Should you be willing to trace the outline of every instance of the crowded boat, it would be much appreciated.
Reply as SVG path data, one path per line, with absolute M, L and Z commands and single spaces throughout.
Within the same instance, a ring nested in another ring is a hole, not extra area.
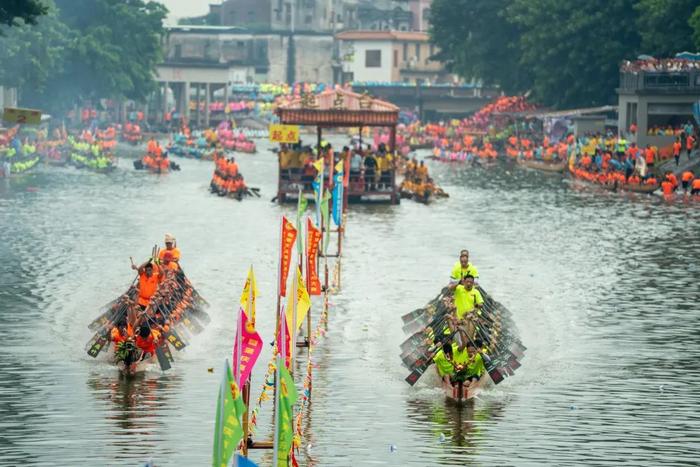
M 86 346 L 87 354 L 94 358 L 104 351 L 123 375 L 131 375 L 145 371 L 149 365 L 157 363 L 163 371 L 168 370 L 174 360 L 170 347 L 179 352 L 187 346 L 192 336 L 200 333 L 211 320 L 205 310 L 208 305 L 185 275 L 180 263 L 181 253 L 174 236 L 165 234 L 165 248 L 154 247 L 151 256 L 140 265 L 132 264 L 132 269 L 138 274 L 125 293 L 103 307 L 100 315 L 88 326 L 95 333 Z
M 418 162 L 415 157 L 406 163 L 404 178 L 399 187 L 399 191 L 402 198 L 408 199 L 412 199 L 418 202 L 426 204 L 434 197 L 441 198 L 450 197 L 443 189 L 436 185 L 433 179 L 429 175 L 428 168 L 423 161 Z
M 437 379 L 448 400 L 457 403 L 462 403 L 473 398 L 493 384 L 498 384 L 517 370 L 526 349 L 521 342 L 509 311 L 485 292 L 476 282 L 479 277 L 478 269 L 469 261 L 469 252 L 462 249 L 458 262 L 453 266 L 447 286 L 425 306 L 403 316 L 403 331 L 411 336 L 401 344 L 401 360 L 411 372 L 405 380 L 413 387 L 430 366 L 435 365 Z
M 0 173 L 4 177 L 9 177 L 25 173 L 35 168 L 40 161 L 40 157 L 37 151 L 37 145 L 27 136 L 20 135 L 20 127 L 16 126 L 5 131 L 0 136 Z
M 147 170 L 153 173 L 166 173 L 172 171 L 176 171 L 180 170 L 180 166 L 176 163 L 170 160 L 168 156 L 168 152 L 163 150 L 163 149 L 159 142 L 152 138 L 147 142 L 146 153 L 140 160 L 133 161 L 134 168 L 137 170 Z
M 235 198 L 240 201 L 246 196 L 253 196 L 260 197 L 259 188 L 251 188 L 247 186 L 243 177 L 239 170 L 238 165 L 234 157 L 227 158 L 222 154 L 217 152 L 214 155 L 215 170 L 210 183 L 210 191 L 218 196 Z

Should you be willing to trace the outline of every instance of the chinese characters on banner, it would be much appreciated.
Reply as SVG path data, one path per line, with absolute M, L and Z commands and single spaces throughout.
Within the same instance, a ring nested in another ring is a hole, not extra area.
M 299 140 L 299 126 L 293 125 L 270 124 L 269 129 L 269 141 L 277 143 L 288 143 L 286 144 L 297 143 Z
M 252 324 L 248 319 L 243 309 L 240 309 L 241 317 L 241 356 L 239 364 L 239 381 L 237 381 L 239 388 L 243 386 L 247 380 L 261 352 L 263 345 L 262 340 Z M 238 362 L 236 346 L 234 344 L 233 353 L 233 359 L 234 365 Z
M 317 266 L 318 247 L 321 240 L 321 234 L 320 230 L 316 228 L 310 218 L 307 218 L 307 248 L 306 261 L 308 284 L 308 293 L 311 295 L 321 295 L 321 283 L 318 275 Z
M 280 288 L 279 286 L 280 296 L 285 297 L 286 295 L 286 286 L 287 278 L 291 263 L 292 249 L 296 241 L 297 231 L 293 224 L 285 217 L 283 217 L 282 226 L 282 232 L 280 258 Z

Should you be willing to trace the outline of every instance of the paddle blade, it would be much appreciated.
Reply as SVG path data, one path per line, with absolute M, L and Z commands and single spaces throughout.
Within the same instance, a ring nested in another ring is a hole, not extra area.
M 171 328 L 168 332 L 164 334 L 167 342 L 171 345 L 178 351 L 182 350 L 186 346 L 185 342 L 181 339 L 179 335 L 175 330 Z
M 162 348 L 163 347 L 157 347 L 155 353 L 161 369 L 162 371 L 166 371 L 170 369 L 171 368 L 171 364 Z
M 108 344 L 109 340 L 103 336 L 99 336 L 90 347 L 87 352 L 91 357 L 96 358 L 99 354 Z
M 488 371 L 488 373 L 492 380 L 496 385 L 503 381 L 505 377 L 504 376 L 500 370 L 496 367 L 495 367 Z

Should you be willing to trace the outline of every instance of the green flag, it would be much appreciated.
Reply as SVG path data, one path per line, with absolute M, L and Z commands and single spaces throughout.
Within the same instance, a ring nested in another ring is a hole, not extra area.
M 297 400 L 298 394 L 293 379 L 284 365 L 280 365 L 279 369 L 281 390 L 280 391 L 278 417 L 277 421 L 278 439 L 278 467 L 287 467 L 289 455 L 291 451 L 292 447 L 294 433 L 293 416 L 293 407 Z
M 325 230 L 323 242 L 323 253 L 325 256 L 330 238 L 330 227 L 329 204 L 331 197 L 330 191 L 325 191 L 323 199 L 321 203 L 321 212 L 323 221 L 323 225 Z
M 303 215 L 307 208 L 308 204 L 308 200 L 304 196 L 301 188 L 299 188 L 298 207 L 297 211 L 296 226 L 298 234 L 297 237 L 297 245 L 298 253 L 300 257 L 303 255 L 303 243 L 302 239 L 303 235 L 299 234 L 302 232 L 301 225 L 301 220 Z
M 224 378 L 220 384 L 216 415 L 216 421 L 214 439 L 213 461 L 212 467 L 226 467 L 233 453 L 243 436 L 243 431 L 241 423 L 241 417 L 245 410 L 245 406 L 242 400 L 240 392 L 233 378 L 230 366 L 227 359 L 226 364 Z

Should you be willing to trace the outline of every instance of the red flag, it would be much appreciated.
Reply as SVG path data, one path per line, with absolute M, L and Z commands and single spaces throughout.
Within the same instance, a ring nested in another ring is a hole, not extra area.
M 241 388 L 248 379 L 253 368 L 261 352 L 263 345 L 261 338 L 251 322 L 249 322 L 244 310 L 240 308 L 241 320 L 241 358 L 239 364 L 239 379 L 237 382 Z M 238 337 L 234 343 L 233 354 L 233 362 L 234 366 L 238 360 L 236 344 L 238 341 Z
M 280 285 L 279 290 L 282 297 L 286 296 L 286 282 L 291 263 L 292 250 L 296 240 L 297 231 L 293 224 L 285 217 L 283 217 L 280 257 Z
M 284 326 L 285 341 L 284 346 L 285 362 L 285 366 L 289 369 L 291 362 L 290 334 L 286 319 L 280 319 L 276 335 L 276 342 L 278 351 L 281 353 L 282 349 L 283 349 L 281 341 L 281 326 Z M 284 316 L 284 314 L 281 315 Z
M 321 283 L 318 275 L 317 264 L 318 247 L 322 237 L 320 230 L 316 228 L 310 218 L 307 218 L 307 251 L 306 256 L 307 284 L 307 288 L 309 295 L 321 295 Z

